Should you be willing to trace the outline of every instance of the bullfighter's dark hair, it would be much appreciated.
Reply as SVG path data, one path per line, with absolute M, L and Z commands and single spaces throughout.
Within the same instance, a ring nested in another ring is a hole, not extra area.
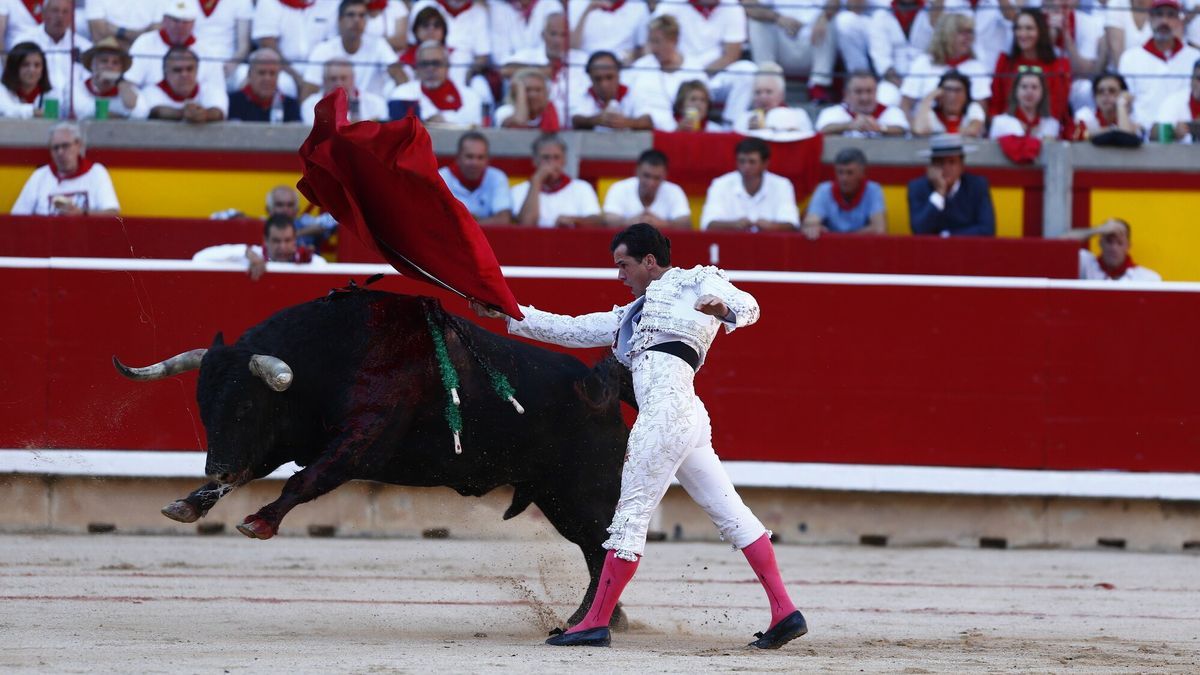
M 268 237 L 269 233 L 272 228 L 276 229 L 295 228 L 295 224 L 293 220 L 287 216 L 280 214 L 276 214 L 268 217 L 264 224 L 263 233 L 264 239 Z
M 664 152 L 654 149 L 648 149 L 641 153 L 637 160 L 637 165 L 646 164 L 668 168 L 668 157 Z
M 20 90 L 20 81 L 19 72 L 26 58 L 34 54 L 38 55 L 41 59 L 43 64 L 43 70 L 38 85 L 44 95 L 51 90 L 51 83 L 49 79 L 49 67 L 43 50 L 35 43 L 26 41 L 14 45 L 9 52 L 0 80 L 6 88 L 15 94 Z
M 660 267 L 667 267 L 671 266 L 670 257 L 670 240 L 654 227 L 646 223 L 638 223 L 628 227 L 614 236 L 609 251 L 615 251 L 620 245 L 624 244 L 629 255 L 640 262 L 647 254 L 653 254 Z
M 757 153 L 764 162 L 770 159 L 770 146 L 762 139 L 750 137 L 744 139 L 737 144 L 735 148 L 735 155 L 753 153 Z

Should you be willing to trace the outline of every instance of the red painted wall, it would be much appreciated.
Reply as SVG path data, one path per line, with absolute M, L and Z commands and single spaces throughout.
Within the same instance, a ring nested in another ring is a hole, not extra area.
M 697 385 L 713 416 L 717 452 L 730 459 L 1029 468 L 1200 471 L 1200 412 L 1194 404 L 1194 384 L 1200 380 L 1200 360 L 1184 359 L 1200 338 L 1196 293 L 761 283 L 745 283 L 763 306 L 760 324 L 719 338 Z M 275 309 L 321 295 L 348 280 L 338 276 L 274 274 L 255 284 L 239 273 L 95 271 L 0 268 L 0 293 L 7 318 L 0 331 L 7 358 L 0 375 L 0 448 L 203 449 L 204 441 L 194 397 L 195 373 L 143 385 L 119 378 L 108 361 L 114 353 L 131 365 L 142 365 L 209 343 L 218 329 L 230 340 Z M 514 279 L 511 286 L 521 300 L 552 311 L 581 312 L 628 301 L 626 290 L 614 281 Z M 392 275 L 378 285 L 385 290 L 437 295 L 428 287 Z M 453 312 L 465 310 L 464 301 L 444 298 Z

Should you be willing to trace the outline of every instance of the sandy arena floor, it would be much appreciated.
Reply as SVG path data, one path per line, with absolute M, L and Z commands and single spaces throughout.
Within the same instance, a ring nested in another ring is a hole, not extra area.
M 741 646 L 766 625 L 765 602 L 742 557 L 719 544 L 654 543 L 625 597 L 632 629 L 616 635 L 612 649 L 561 649 L 540 645 L 548 629 L 573 609 L 583 586 L 582 558 L 566 543 L 280 538 L 262 543 L 237 536 L 202 537 L 60 536 L 0 536 L 0 670 L 7 672 L 235 673 L 240 672 L 604 672 L 811 671 L 890 672 L 1033 671 L 1200 671 L 1200 559 L 1196 556 L 1098 552 L 780 546 L 777 553 L 793 594 L 808 618 L 811 633 L 778 652 L 747 651 Z

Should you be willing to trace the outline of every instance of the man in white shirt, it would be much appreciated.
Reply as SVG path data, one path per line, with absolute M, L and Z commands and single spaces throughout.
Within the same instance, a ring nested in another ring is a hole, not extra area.
M 414 101 L 418 103 L 420 119 L 424 122 L 432 125 L 445 124 L 465 126 L 479 126 L 482 122 L 482 103 L 476 93 L 469 88 L 456 86 L 449 76 L 449 59 L 447 51 L 443 44 L 433 40 L 424 42 L 418 49 L 416 59 L 416 80 L 397 85 L 388 96 L 389 100 Z
M 528 67 L 537 68 L 545 74 L 549 84 L 548 96 L 558 115 L 563 128 L 570 127 L 570 117 L 587 88 L 590 80 L 583 69 L 588 59 L 584 53 L 578 50 L 569 49 L 569 35 L 565 14 L 560 11 L 547 14 L 542 34 L 544 47 L 527 49 L 512 54 L 503 65 L 502 72 L 508 78 L 513 77 L 517 71 Z
M 347 59 L 335 58 L 325 63 L 323 71 L 322 90 L 309 96 L 301 104 L 301 118 L 304 123 L 311 126 L 315 118 L 315 106 L 321 99 L 338 88 L 342 88 L 347 94 L 348 108 L 348 116 L 351 121 L 370 120 L 387 120 L 389 116 L 387 102 L 383 97 L 357 89 L 355 78 L 355 68 Z
M 725 118 L 732 121 L 742 112 L 748 109 L 752 93 L 752 75 L 757 69 L 754 63 L 740 59 L 747 36 L 746 10 L 735 0 L 692 0 L 688 2 L 663 2 L 658 4 L 653 16 L 673 16 L 679 23 L 679 49 L 686 59 L 694 59 L 702 63 L 713 100 L 725 102 Z M 756 53 L 755 58 L 760 61 L 769 60 Z
M 804 76 L 808 78 L 810 99 L 817 101 L 831 100 L 830 87 L 837 53 L 834 36 L 829 24 L 839 7 L 839 0 L 815 0 L 811 2 L 794 2 L 767 0 L 749 0 L 744 3 L 749 20 L 749 39 L 754 57 L 758 63 L 772 62 L 781 64 L 788 76 Z
M 877 100 L 877 79 L 871 71 L 859 71 L 851 74 L 846 83 L 843 104 L 826 108 L 819 113 L 816 126 L 818 132 L 829 135 L 842 135 L 850 137 L 904 136 L 909 130 L 908 119 L 898 107 L 884 105 Z
M 142 89 L 133 117 L 155 119 L 180 120 L 195 124 L 223 121 L 228 109 L 228 95 L 218 81 L 198 82 L 199 61 L 195 53 L 185 47 L 171 47 L 163 59 L 164 80 Z
M 1136 264 L 1128 253 L 1131 247 L 1131 226 L 1122 219 L 1112 218 L 1095 227 L 1069 230 L 1061 238 L 1085 242 L 1094 237 L 1099 237 L 1100 255 L 1095 255 L 1085 248 L 1079 249 L 1079 278 L 1085 280 L 1142 281 L 1162 282 L 1161 276 L 1154 271 Z
M 272 215 L 264 223 L 263 245 L 228 244 L 206 247 L 192 256 L 193 262 L 210 263 L 218 262 L 233 263 L 243 263 L 247 265 L 247 272 L 253 281 L 258 281 L 266 271 L 269 263 L 276 264 L 280 263 L 325 265 L 326 261 L 312 250 L 297 244 L 295 224 L 290 217 L 283 215 Z
M 586 69 L 591 84 L 572 112 L 572 127 L 578 129 L 614 130 L 619 129 L 649 130 L 654 127 L 650 116 L 638 110 L 635 99 L 628 86 L 620 83 L 621 64 L 617 56 L 611 52 L 602 50 L 594 53 L 588 58 Z
M 97 114 L 97 101 L 107 101 L 101 106 L 107 106 L 107 117 L 112 118 L 127 118 L 133 115 L 139 96 L 139 90 L 122 76 L 131 66 L 132 60 L 116 38 L 110 36 L 99 41 L 81 55 L 81 64 L 84 72 L 76 78 L 72 104 L 76 119 L 94 118 Z
M 659 229 L 691 229 L 691 211 L 687 196 L 679 185 L 667 181 L 668 161 L 667 156 L 659 150 L 650 149 L 643 152 L 638 159 L 635 176 L 618 181 L 610 186 L 604 200 L 604 224 L 610 227 L 625 227 L 638 223 L 648 223 Z
M 658 127 L 671 126 L 666 123 L 673 120 L 675 99 L 680 86 L 685 82 L 696 80 L 707 86 L 708 79 L 704 72 L 704 63 L 694 57 L 689 58 L 679 49 L 680 25 L 675 16 L 661 15 L 651 19 L 648 27 L 647 54 L 637 59 L 631 67 L 622 72 L 623 84 L 628 86 L 635 108 L 650 115 Z
M 237 67 L 249 56 L 251 49 L 250 33 L 254 10 L 253 0 L 187 0 L 195 7 L 197 17 L 193 32 L 198 43 L 204 45 L 213 56 L 223 60 L 223 73 L 227 82 L 227 89 L 232 90 L 238 89 Z
M 208 46 L 199 42 L 194 34 L 198 9 L 186 0 L 170 0 L 164 4 L 160 30 L 144 34 L 137 39 L 130 48 L 130 54 L 133 58 L 133 66 L 126 72 L 125 77 L 140 88 L 145 89 L 153 86 L 163 79 L 163 57 L 170 49 L 176 47 L 190 49 L 199 59 L 197 79 L 210 88 L 227 88 L 221 60 Z
M 761 63 L 758 74 L 753 78 L 753 92 L 750 109 L 739 114 L 734 119 L 734 131 L 743 134 L 784 141 L 796 140 L 811 136 L 813 132 L 812 122 L 805 110 L 787 106 L 785 100 L 785 83 L 782 67 L 774 63 Z
M 51 163 L 38 168 L 27 181 L 12 208 L 11 215 L 116 215 L 119 211 L 119 205 L 111 180 L 105 166 L 86 159 L 84 142 L 80 128 L 75 123 L 61 122 L 52 128 L 49 138 Z
M 322 74 L 323 64 L 333 58 L 345 58 L 355 65 L 355 79 L 360 89 L 381 95 L 390 90 L 397 82 L 388 74 L 388 67 L 397 62 L 396 54 L 384 39 L 366 34 L 367 0 L 342 0 L 338 9 L 337 29 L 338 34 L 318 44 L 308 56 L 308 65 L 304 72 L 304 81 L 301 99 L 318 90 Z
M 623 64 L 629 64 L 634 58 L 638 49 L 645 41 L 647 23 L 650 13 L 646 3 L 624 0 L 568 0 L 569 23 L 572 30 L 571 46 L 590 55 L 602 50 L 613 52 L 618 56 Z
M 42 9 L 43 22 L 41 26 L 21 33 L 14 40 L 14 44 L 22 42 L 32 42 L 40 47 L 45 55 L 47 72 L 53 87 L 64 92 L 69 89 L 82 69 L 75 60 L 75 55 L 88 50 L 93 43 L 78 35 L 72 35 L 71 24 L 74 7 L 72 0 L 45 0 Z
M 97 41 L 110 36 L 115 37 L 127 50 L 140 35 L 157 30 L 162 14 L 160 2 L 117 0 L 87 0 L 85 4 L 87 21 L 91 39 Z
M 566 144 L 554 134 L 545 134 L 535 140 L 532 147 L 535 171 L 528 181 L 512 187 L 512 204 L 517 210 L 516 225 L 543 227 L 569 227 L 602 225 L 602 219 L 600 206 L 596 193 L 590 184 L 582 180 L 573 179 L 564 172 L 566 157 Z
M 1151 6 L 1150 19 L 1153 37 L 1143 45 L 1127 49 L 1120 59 L 1118 70 L 1126 79 L 1133 97 L 1133 120 L 1148 129 L 1156 120 L 1158 107 L 1175 92 L 1185 89 L 1187 79 L 1192 73 L 1193 65 L 1200 56 L 1200 51 L 1183 43 L 1177 36 L 1182 30 L 1181 7 L 1177 0 L 1154 0 Z
M 459 138 L 455 160 L 438 170 L 454 197 L 465 205 L 480 225 L 510 225 L 512 221 L 512 210 L 511 193 L 507 175 L 499 169 L 489 166 L 489 146 L 486 136 L 477 131 L 469 131 Z
M 472 64 L 470 68 L 460 77 L 456 70 L 454 77 L 461 84 L 471 82 L 473 76 L 486 68 L 493 51 L 491 40 L 490 17 L 487 5 L 480 0 L 416 0 L 412 5 L 410 15 L 415 18 L 427 7 L 433 7 L 442 15 L 447 25 L 445 39 L 446 47 Z M 410 24 L 408 38 L 410 44 L 419 42 Z
M 757 138 L 745 138 L 735 148 L 737 170 L 715 178 L 708 190 L 701 218 L 701 229 L 756 232 L 761 231 L 792 231 L 799 227 L 800 219 L 793 184 L 785 178 L 767 171 L 770 149 L 766 142 Z
M 542 36 L 547 15 L 554 13 L 561 13 L 565 11 L 563 3 L 558 0 L 491 0 L 488 4 L 490 15 L 492 58 L 493 62 L 503 64 L 514 54 L 526 49 L 539 50 L 545 49 Z
M 934 32 L 928 9 L 914 0 L 898 0 L 889 8 L 881 9 L 872 15 L 868 51 L 874 71 L 880 79 L 878 98 L 887 105 L 897 105 L 901 102 L 900 90 L 904 77 L 909 74 L 912 64 L 920 55 L 925 53 L 932 39 Z M 995 60 L 994 56 L 990 64 L 994 66 Z
M 316 46 L 336 31 L 338 0 L 313 0 L 301 2 L 285 2 L 281 0 L 257 0 L 253 17 L 251 37 L 261 47 L 269 47 L 280 53 L 284 60 L 284 73 L 289 77 L 281 77 L 280 88 L 285 94 L 300 97 L 300 87 L 304 80 L 303 70 L 310 55 Z
M 26 3 L 19 0 L 0 0 L 0 41 L 4 42 L 0 46 L 6 52 L 22 40 L 16 39 L 22 34 L 38 30 L 43 20 L 43 8 L 41 2 Z

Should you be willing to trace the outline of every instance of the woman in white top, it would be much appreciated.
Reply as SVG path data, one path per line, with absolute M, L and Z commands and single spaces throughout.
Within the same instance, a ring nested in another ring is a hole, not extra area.
M 1074 134 L 1075 140 L 1086 140 L 1096 135 L 1115 129 L 1138 135 L 1142 135 L 1142 128 L 1131 119 L 1132 97 L 1122 76 L 1115 73 L 1105 73 L 1094 78 L 1092 86 L 1095 107 L 1083 107 L 1077 110 L 1074 116 L 1075 125 Z
M 901 86 L 901 107 L 907 114 L 912 115 L 915 104 L 936 88 L 940 76 L 950 70 L 956 70 L 968 76 L 971 82 L 971 98 L 985 107 L 991 95 L 991 69 L 973 56 L 974 23 L 971 17 L 953 13 L 943 13 L 938 21 L 927 53 L 919 56 L 914 60 Z
M 649 112 L 656 130 L 665 131 L 696 132 L 722 132 L 729 131 L 726 127 L 710 119 L 711 105 L 711 96 L 706 84 L 700 80 L 689 80 L 679 86 L 670 115 L 663 115 L 655 111 Z
M 44 117 L 43 109 L 46 99 L 58 99 L 61 106 L 61 98 L 52 87 L 46 65 L 45 55 L 39 46 L 31 42 L 23 42 L 17 44 L 9 51 L 0 80 L 4 86 L 0 90 L 0 116 L 23 118 Z
M 1058 121 L 1050 115 L 1049 98 L 1043 74 L 1039 70 L 1030 69 L 1018 72 L 1010 94 L 1008 112 L 995 117 L 992 122 L 989 138 L 996 139 L 1006 136 L 1025 136 L 1048 140 L 1056 138 L 1060 135 L 1061 127 Z
M 1149 8 L 1152 0 L 1114 0 L 1113 5 L 1105 10 L 1105 31 L 1109 49 L 1110 67 L 1116 70 L 1120 58 L 1127 49 L 1140 46 L 1149 40 L 1153 33 L 1149 18 Z
M 985 111 L 980 104 L 971 100 L 969 78 L 954 69 L 942 75 L 938 83 L 938 87 L 922 98 L 912 119 L 912 133 L 916 136 L 929 136 L 947 133 L 958 134 L 965 137 L 980 138 L 984 135 Z

